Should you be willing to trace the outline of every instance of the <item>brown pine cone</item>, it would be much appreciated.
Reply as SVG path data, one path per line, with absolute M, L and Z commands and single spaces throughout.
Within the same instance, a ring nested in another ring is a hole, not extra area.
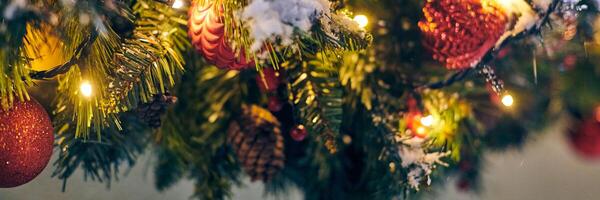
M 239 162 L 250 177 L 252 181 L 261 180 L 265 182 L 269 181 L 277 172 L 283 169 L 285 157 L 284 152 L 284 144 L 280 129 L 280 124 L 275 117 L 267 110 L 257 106 L 253 105 L 243 107 L 243 114 L 239 121 L 233 121 L 230 125 L 227 132 L 228 133 L 227 140 L 232 147 L 237 157 Z
M 140 103 L 137 108 L 138 117 L 142 120 L 149 126 L 153 128 L 157 128 L 161 126 L 161 117 L 166 111 L 166 107 L 173 104 L 177 101 L 177 97 L 173 96 L 168 93 L 163 94 L 155 94 L 152 101 L 145 103 Z

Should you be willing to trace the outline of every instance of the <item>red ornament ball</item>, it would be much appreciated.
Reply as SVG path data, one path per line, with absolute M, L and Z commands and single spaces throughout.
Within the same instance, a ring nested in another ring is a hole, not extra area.
M 268 110 L 272 112 L 279 112 L 283 108 L 283 104 L 279 99 L 278 97 L 274 96 L 270 96 L 268 100 Z
M 416 99 L 412 97 L 408 97 L 407 102 L 408 112 L 405 113 L 404 118 L 406 122 L 408 130 L 409 128 L 413 137 L 425 138 L 428 136 L 426 130 L 423 126 L 420 121 L 423 116 L 421 112 L 418 107 Z
M 451 69 L 463 69 L 472 67 L 480 61 L 483 57 L 495 44 L 504 32 L 507 21 L 504 11 L 491 1 L 482 2 L 482 0 L 428 0 L 423 9 L 425 18 L 418 23 L 423 36 L 423 43 L 424 47 L 431 51 L 434 59 L 445 64 L 446 68 Z
M 259 73 L 256 78 L 256 81 L 259 88 L 262 92 L 272 92 L 276 90 L 281 82 L 279 76 L 279 72 L 276 71 L 272 68 L 268 67 L 262 69 L 262 77 Z
M 290 137 L 291 135 L 292 139 L 299 142 L 304 140 L 307 135 L 307 131 L 305 127 L 303 125 L 299 125 L 295 127 L 290 131 Z
M 49 162 L 52 153 L 53 145 L 53 129 L 51 121 L 46 111 L 39 103 L 32 99 L 31 101 L 17 102 L 8 110 L 0 110 L 0 188 L 6 188 L 15 187 L 27 183 L 39 175 Z
M 230 44 L 223 20 L 223 8 L 221 4 L 210 3 L 208 2 L 203 4 L 194 2 L 191 6 L 188 13 L 189 17 L 188 24 L 188 34 L 191 39 L 191 42 L 197 51 L 203 55 L 208 62 L 214 64 L 218 67 L 224 69 L 239 70 L 247 68 L 254 65 L 253 59 L 247 59 L 244 50 L 235 51 Z
M 466 192 L 470 190 L 471 190 L 471 182 L 466 178 L 461 178 L 456 182 L 456 186 L 458 190 L 462 192 Z
M 600 122 L 600 105 L 596 107 L 595 112 L 595 117 L 598 122 Z
M 577 124 L 570 132 L 569 136 L 569 140 L 573 149 L 576 153 L 584 158 L 589 159 L 600 159 L 600 122 L 593 119 L 587 119 Z
M 563 59 L 562 66 L 561 70 L 568 71 L 574 69 L 577 63 L 577 56 L 573 54 L 572 54 L 565 56 Z

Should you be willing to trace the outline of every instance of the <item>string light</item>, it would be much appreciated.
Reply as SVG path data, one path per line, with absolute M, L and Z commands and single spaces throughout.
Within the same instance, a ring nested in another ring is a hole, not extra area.
M 395 172 L 396 168 L 396 166 L 394 162 L 390 162 L 389 164 L 389 168 L 390 172 L 393 172 L 391 173 Z
M 507 107 L 511 107 L 513 105 L 514 101 L 513 96 L 509 94 L 505 94 L 502 98 L 501 101 L 503 105 Z
M 80 86 L 80 90 L 81 94 L 85 97 L 89 97 L 92 96 L 92 85 L 87 81 L 83 81 Z
M 175 0 L 173 4 L 172 3 L 172 8 L 177 9 L 179 9 L 183 7 L 184 5 L 184 1 L 182 0 Z
M 426 136 L 426 129 L 424 127 L 420 126 L 416 128 L 416 136 L 418 137 L 425 138 Z
M 433 125 L 435 121 L 434 117 L 431 115 L 427 115 L 429 116 L 422 117 L 420 120 L 421 124 L 424 126 L 429 127 Z
M 352 19 L 356 22 L 357 22 L 360 28 L 365 28 L 368 24 L 368 18 L 364 15 L 357 15 Z
M 350 136 L 346 134 L 344 135 L 343 135 L 342 139 L 343 143 L 347 145 L 351 143 L 352 141 L 352 140 L 351 136 Z

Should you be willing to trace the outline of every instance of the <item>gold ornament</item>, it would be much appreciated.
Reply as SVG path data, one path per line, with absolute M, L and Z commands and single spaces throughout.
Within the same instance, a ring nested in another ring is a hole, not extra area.
M 27 32 L 24 38 L 24 50 L 26 57 L 30 59 L 29 63 L 32 70 L 38 71 L 47 70 L 51 69 L 66 62 L 65 56 L 63 51 L 64 45 L 59 39 L 59 38 L 52 34 L 50 26 L 46 25 L 43 25 L 38 28 L 28 24 L 26 30 Z

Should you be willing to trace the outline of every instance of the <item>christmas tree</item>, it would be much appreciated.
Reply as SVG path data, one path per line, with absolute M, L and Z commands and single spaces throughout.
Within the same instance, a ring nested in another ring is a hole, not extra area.
M 281 194 L 293 187 L 299 188 L 307 199 L 417 199 L 448 176 L 459 176 L 459 187 L 477 190 L 482 153 L 521 147 L 535 131 L 547 126 L 566 113 L 572 118 L 572 130 L 567 134 L 574 150 L 587 159 L 600 158 L 600 42 L 597 2 L 574 0 L 241 0 L 111 0 L 66 1 L 45 0 L 0 0 L 0 188 L 16 187 L 34 179 L 47 165 L 53 150 L 57 159 L 52 161 L 53 176 L 64 181 L 63 188 L 67 188 L 69 177 L 80 169 L 88 179 L 109 184 L 122 174 L 123 167 L 133 167 L 140 155 L 151 151 L 156 158 L 153 166 L 157 190 L 165 190 L 184 178 L 195 181 L 195 193 L 189 196 L 200 199 L 223 199 L 231 196 L 231 189 L 245 177 L 264 183 L 268 194 Z

